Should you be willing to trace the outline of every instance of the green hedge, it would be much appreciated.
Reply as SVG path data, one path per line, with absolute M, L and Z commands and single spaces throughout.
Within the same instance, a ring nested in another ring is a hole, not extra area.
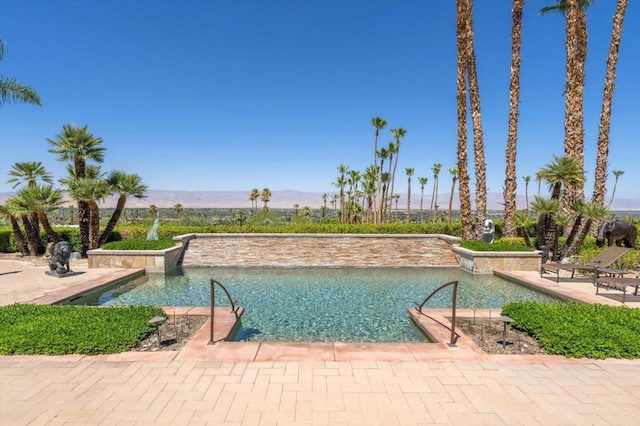
M 125 240 L 112 242 L 103 244 L 100 248 L 107 250 L 161 250 L 173 247 L 175 244 L 171 238 L 164 238 L 156 240 L 148 240 L 145 238 L 132 238 Z
M 505 238 L 495 241 L 491 244 L 481 241 L 461 241 L 461 247 L 476 251 L 505 251 L 530 252 L 536 250 L 533 248 L 527 247 L 524 242 L 523 238 Z
M 148 322 L 153 316 L 166 316 L 161 308 L 145 306 L 111 307 L 113 308 L 46 305 L 14 304 L 0 307 L 0 355 L 30 355 L 34 354 L 49 355 L 80 354 L 90 355 L 116 353 L 128 350 L 155 330 Z
M 573 358 L 585 358 L 598 359 L 613 358 L 636 359 L 640 358 L 640 309 L 623 306 L 612 306 L 597 304 L 562 303 L 549 305 L 530 301 L 507 303 L 501 313 L 513 319 L 512 326 L 533 336 L 542 344 L 548 353 Z

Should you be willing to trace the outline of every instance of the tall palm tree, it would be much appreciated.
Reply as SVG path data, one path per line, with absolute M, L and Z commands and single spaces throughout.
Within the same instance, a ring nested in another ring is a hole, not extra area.
M 448 214 L 448 223 L 451 224 L 452 220 L 452 209 L 454 192 L 458 174 L 458 169 L 455 167 L 453 167 L 448 169 L 452 177 L 452 182 L 450 195 L 449 199 Z
M 531 176 L 524 176 L 521 178 L 523 178 L 525 185 L 525 198 L 526 210 L 530 209 L 529 208 L 528 189 L 529 184 L 531 180 Z
M 391 140 L 388 144 L 389 159 L 387 175 L 389 176 L 388 184 L 383 187 L 386 191 L 383 191 L 382 199 L 391 201 L 393 193 L 390 192 L 393 176 L 392 168 L 394 163 L 394 158 L 399 149 L 399 143 L 392 142 Z M 391 207 L 385 204 L 383 209 L 384 211 L 384 216 L 388 222 L 390 222 L 391 214 Z
M 617 5 L 616 12 L 613 19 L 613 24 L 612 33 L 606 68 L 604 89 L 599 128 L 596 163 L 594 175 L 594 188 L 592 201 L 603 206 L 606 190 L 607 168 L 608 161 L 609 138 L 612 110 L 612 103 L 614 90 L 619 48 L 620 44 L 624 19 L 628 0 L 618 0 Z
M 406 223 L 410 223 L 411 221 L 411 178 L 413 174 L 415 169 L 413 168 L 407 168 L 405 169 L 408 180 L 407 201 L 407 210 Z
M 321 217 L 324 218 L 326 217 L 327 205 L 327 201 L 328 195 L 327 193 L 323 193 L 321 196 L 321 198 L 323 202 Z
M 41 106 L 41 100 L 36 91 L 29 86 L 21 83 L 12 77 L 5 77 L 0 73 L 0 106 L 8 102 L 13 102 L 28 103 Z M 0 61 L 2 61 L 4 57 L 5 47 L 5 41 L 0 37 Z
M 432 166 L 433 176 L 434 177 L 433 188 L 431 203 L 430 212 L 432 217 L 431 220 L 435 222 L 437 214 L 438 201 L 437 200 L 438 196 L 439 176 L 442 166 L 443 165 L 439 163 L 437 163 Z
M 612 173 L 613 173 L 615 177 L 614 186 L 613 188 L 611 197 L 607 207 L 610 208 L 614 199 L 619 177 L 623 175 L 625 171 L 619 170 L 613 170 Z
M 384 194 L 382 182 L 383 175 L 382 170 L 383 170 L 384 162 L 390 155 L 389 151 L 385 148 L 381 148 L 378 152 L 378 157 L 380 157 L 380 166 L 378 170 L 378 177 L 377 188 L 378 192 L 377 199 L 377 211 L 375 223 L 382 223 L 382 213 L 384 202 Z
M 257 188 L 253 188 L 255 189 L 252 189 L 249 195 L 249 199 L 251 202 L 251 208 L 253 211 L 254 207 L 254 202 L 255 204 L 255 210 L 257 210 L 257 201 L 260 196 L 260 192 Z
M 584 182 L 585 178 L 584 173 L 576 158 L 567 156 L 554 156 L 554 160 L 539 170 L 540 176 L 549 183 L 551 191 L 551 198 L 561 200 L 567 192 L 562 189 L 572 188 Z
M 585 9 L 592 4 L 595 0 L 560 0 L 557 4 L 540 9 L 541 15 L 551 11 L 560 12 L 566 16 L 566 36 L 565 45 L 567 54 L 565 100 L 565 138 L 564 155 L 576 158 L 580 168 L 584 168 L 584 126 L 583 113 L 585 70 L 587 51 L 587 29 Z M 566 212 L 573 204 L 575 199 L 580 199 L 584 197 L 584 183 L 568 190 L 566 196 L 563 200 L 563 208 Z
M 372 123 L 374 127 L 375 131 L 374 138 L 374 159 L 373 164 L 376 165 L 377 163 L 378 148 L 377 145 L 379 133 L 380 130 L 387 126 L 388 122 L 381 117 L 377 116 L 372 118 Z
M 517 185 L 516 160 L 518 120 L 519 112 L 520 84 L 520 72 L 521 58 L 520 54 L 521 46 L 522 24 L 522 19 L 524 0 L 513 0 L 512 13 L 511 49 L 512 47 L 511 58 L 510 93 L 507 145 L 506 152 L 506 164 L 504 194 L 504 217 L 503 236 L 508 237 L 516 237 L 515 215 L 517 210 L 516 201 Z
M 176 214 L 176 219 L 184 210 L 184 208 L 182 204 L 180 203 L 176 203 L 173 207 L 174 210 Z
M 147 190 L 148 186 L 142 183 L 142 178 L 136 174 L 129 174 L 123 171 L 117 170 L 110 172 L 106 179 L 108 187 L 108 192 L 118 194 L 118 198 L 116 206 L 105 228 L 98 239 L 98 247 L 107 241 L 120 218 L 124 210 L 127 199 L 132 196 L 139 199 L 144 198 Z M 175 204 L 176 211 L 183 209 L 181 204 Z
M 340 201 L 341 223 L 345 223 L 346 219 L 345 210 L 346 206 L 345 205 L 345 190 L 346 180 L 345 176 L 349 169 L 349 167 L 341 163 L 338 167 L 338 171 L 340 174 L 337 183 L 340 190 Z
M 466 57 L 467 61 L 466 65 L 469 89 L 469 96 L 473 129 L 474 143 L 474 156 L 476 191 L 475 195 L 476 203 L 476 213 L 479 218 L 487 218 L 487 213 L 486 209 L 487 199 L 486 176 L 486 165 L 484 151 L 484 140 L 482 123 L 481 119 L 480 96 L 476 67 L 472 5 L 472 1 L 468 0 L 468 5 L 466 9 L 466 19 L 467 25 L 465 26 L 466 36 Z M 476 221 L 476 235 L 482 236 L 483 219 Z
M 75 179 L 87 178 L 87 160 L 99 163 L 103 163 L 105 149 L 102 145 L 102 139 L 91 134 L 88 129 L 88 126 L 78 127 L 72 124 L 66 124 L 54 139 L 47 138 L 47 142 L 51 145 L 49 152 L 58 156 L 58 161 L 67 162 L 72 164 L 72 169 L 70 175 Z M 90 245 L 89 236 L 91 227 L 90 222 L 91 208 L 87 202 L 78 198 L 77 203 L 78 222 L 81 242 L 83 247 L 82 252 L 84 256 Z
M 401 144 L 401 140 L 406 134 L 406 129 L 402 128 L 397 128 L 395 129 L 391 129 L 391 133 L 395 139 L 395 157 L 394 162 L 393 171 L 391 175 L 391 193 L 394 194 L 394 187 L 396 170 L 398 162 L 400 148 Z
M 470 7 L 469 0 L 456 0 L 456 6 L 457 10 L 456 17 L 457 61 L 457 90 L 456 94 L 457 104 L 457 119 L 458 123 L 457 136 L 457 153 L 459 180 L 459 189 L 462 236 L 463 240 L 470 240 L 473 234 L 472 229 L 471 209 L 468 168 L 467 139 L 467 81 L 466 77 L 467 71 L 467 32 L 468 18 L 470 11 Z
M 261 192 L 260 198 L 264 204 L 263 209 L 264 213 L 269 211 L 268 207 L 268 203 L 270 200 L 272 194 L 270 189 L 268 188 L 263 188 Z
M 418 182 L 419 180 L 421 190 L 420 207 L 420 222 L 422 223 L 424 222 L 423 217 L 423 209 L 424 193 L 424 189 L 426 186 L 428 181 L 428 177 L 418 177 Z

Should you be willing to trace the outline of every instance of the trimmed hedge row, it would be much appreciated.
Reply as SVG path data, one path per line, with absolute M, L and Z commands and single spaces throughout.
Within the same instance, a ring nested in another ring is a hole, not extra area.
M 31 355 L 35 354 L 48 355 L 81 354 L 92 355 L 125 352 L 134 346 L 156 329 L 147 322 L 155 316 L 165 316 L 163 310 L 157 307 L 143 306 L 112 307 L 108 308 L 52 305 L 15 304 L 0 307 L 0 355 Z
M 529 334 L 538 340 L 549 354 L 560 355 L 571 358 L 583 358 L 600 359 L 611 358 L 640 359 L 640 310 L 623 306 L 610 306 L 598 304 L 578 304 L 573 302 L 553 304 L 549 305 L 530 301 L 521 301 L 507 304 L 502 309 L 502 313 L 513 319 L 512 326 Z

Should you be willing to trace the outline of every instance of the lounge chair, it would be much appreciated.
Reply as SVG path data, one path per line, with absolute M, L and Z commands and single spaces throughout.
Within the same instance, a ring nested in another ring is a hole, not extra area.
M 608 290 L 618 290 L 623 292 L 622 304 L 624 304 L 626 300 L 626 295 L 627 287 L 635 287 L 634 296 L 637 296 L 640 285 L 640 277 L 628 278 L 616 276 L 608 276 L 610 275 L 601 276 L 596 272 L 594 280 L 594 284 L 596 287 L 596 295 L 598 294 L 600 287 Z
M 560 276 L 560 270 L 571 271 L 571 278 L 573 278 L 576 270 L 586 271 L 595 274 L 596 272 L 596 268 L 607 268 L 615 262 L 631 248 L 614 246 L 610 246 L 596 256 L 590 261 L 585 264 L 561 263 L 543 263 L 541 267 L 541 277 L 543 277 L 544 273 L 556 273 L 556 282 L 559 282 Z

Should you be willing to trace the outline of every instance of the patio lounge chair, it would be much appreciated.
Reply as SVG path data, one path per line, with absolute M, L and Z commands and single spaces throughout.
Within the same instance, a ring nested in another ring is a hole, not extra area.
M 561 270 L 571 271 L 571 278 L 573 278 L 576 270 L 579 270 L 589 272 L 596 274 L 596 268 L 607 268 L 619 259 L 624 254 L 631 249 L 626 247 L 610 246 L 592 259 L 592 260 L 585 264 L 559 263 L 543 263 L 541 267 L 541 277 L 543 277 L 544 273 L 556 273 L 556 282 L 559 282 Z
M 596 287 L 596 296 L 600 288 L 603 288 L 609 290 L 618 290 L 623 292 L 622 304 L 624 304 L 626 299 L 626 295 L 627 287 L 635 287 L 634 296 L 637 296 L 640 285 L 640 277 L 628 278 L 612 276 L 600 276 L 597 272 L 594 279 L 594 283 Z

